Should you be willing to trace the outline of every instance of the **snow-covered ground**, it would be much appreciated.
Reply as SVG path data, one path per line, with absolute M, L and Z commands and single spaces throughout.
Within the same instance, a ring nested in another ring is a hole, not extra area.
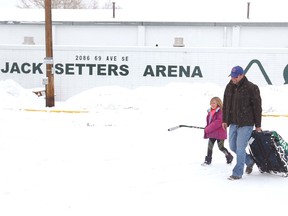
M 275 174 L 261 174 L 256 167 L 251 175 L 244 175 L 240 181 L 227 181 L 235 162 L 227 166 L 223 153 L 219 151 L 215 143 L 212 166 L 200 166 L 206 154 L 207 140 L 203 139 L 203 130 L 199 129 L 182 128 L 169 132 L 168 128 L 181 124 L 205 126 L 206 111 L 209 107 L 210 98 L 214 96 L 223 97 L 224 87 L 209 83 L 205 84 L 172 84 L 161 87 L 141 87 L 133 90 L 116 87 L 98 87 L 75 96 L 64 102 L 56 102 L 54 108 L 45 108 L 45 99 L 34 95 L 30 89 L 24 89 L 12 80 L 0 81 L 0 215 L 7 216 L 27 215 L 32 216 L 80 216 L 116 216 L 120 215 L 131 216 L 156 216 L 227 215 L 240 215 L 285 214 L 286 201 L 288 190 L 288 179 Z M 263 117 L 262 130 L 276 130 L 284 139 L 288 141 L 288 123 L 286 101 L 288 93 L 288 85 L 260 87 L 264 113 L 284 115 L 279 117 Z M 229 148 L 227 140 L 224 145 Z

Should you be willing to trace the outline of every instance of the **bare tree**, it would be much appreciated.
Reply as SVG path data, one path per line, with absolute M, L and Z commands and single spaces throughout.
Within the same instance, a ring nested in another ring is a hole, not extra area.
M 98 1 L 96 0 L 51 0 L 52 8 L 55 9 L 94 9 L 98 8 Z M 45 0 L 19 0 L 19 2 L 17 6 L 19 8 L 44 8 L 45 6 Z

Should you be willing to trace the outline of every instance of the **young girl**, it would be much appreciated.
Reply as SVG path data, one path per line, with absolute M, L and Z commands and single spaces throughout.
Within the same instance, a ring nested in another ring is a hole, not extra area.
M 227 163 L 229 164 L 233 161 L 233 157 L 230 153 L 224 146 L 224 140 L 227 139 L 227 133 L 222 127 L 222 110 L 223 104 L 220 98 L 218 97 L 213 97 L 210 101 L 210 109 L 208 109 L 208 113 L 206 119 L 207 124 L 204 130 L 204 139 L 209 139 L 208 142 L 208 146 L 207 155 L 203 164 L 201 165 L 210 165 L 212 161 L 212 155 L 214 144 L 217 141 L 218 146 L 219 150 L 223 152 L 225 155 Z

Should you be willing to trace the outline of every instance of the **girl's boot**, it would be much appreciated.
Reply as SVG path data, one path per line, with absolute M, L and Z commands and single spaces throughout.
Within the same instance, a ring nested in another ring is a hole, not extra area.
M 202 163 L 203 166 L 210 165 L 212 160 L 212 157 L 206 156 L 205 159 L 204 163 Z
M 231 164 L 233 160 L 233 155 L 232 157 L 231 153 L 228 153 L 226 156 L 227 164 Z

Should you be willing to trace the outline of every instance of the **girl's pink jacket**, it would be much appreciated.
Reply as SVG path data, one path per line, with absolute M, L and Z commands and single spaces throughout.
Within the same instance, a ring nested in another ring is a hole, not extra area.
M 204 130 L 204 138 L 210 138 L 219 139 L 223 139 L 221 140 L 227 139 L 227 131 L 225 131 L 222 127 L 222 110 L 219 108 L 217 108 L 209 124 L 210 113 L 211 109 L 208 110 L 208 113 L 206 118 L 206 122 L 207 124 Z

